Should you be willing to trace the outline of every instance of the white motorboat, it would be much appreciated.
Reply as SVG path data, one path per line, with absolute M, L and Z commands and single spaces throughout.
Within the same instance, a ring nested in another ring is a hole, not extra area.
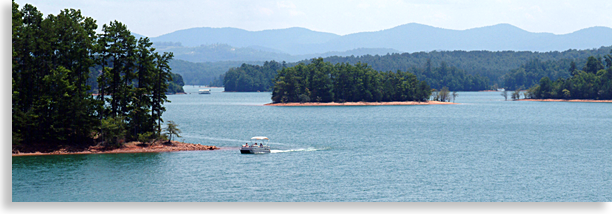
M 269 138 L 261 136 L 251 137 L 251 145 L 247 144 L 242 146 L 240 149 L 241 154 L 249 154 L 266 153 L 270 153 L 270 147 L 266 145 L 264 145 L 264 142 L 269 142 Z
M 210 94 L 211 92 L 211 90 L 209 89 L 200 89 L 199 92 L 199 94 Z

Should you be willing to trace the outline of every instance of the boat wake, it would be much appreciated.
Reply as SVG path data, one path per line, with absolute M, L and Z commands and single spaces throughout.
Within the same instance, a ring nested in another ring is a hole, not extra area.
M 196 136 L 182 136 L 184 137 L 200 139 L 202 139 L 214 141 L 219 141 L 234 142 L 249 143 L 252 141 L 246 140 L 241 140 L 225 138 L 216 138 L 212 137 Z
M 328 150 L 331 148 L 319 148 L 321 149 L 313 148 L 299 148 L 301 149 L 296 149 L 278 150 L 270 150 L 271 153 L 277 153 L 294 152 L 304 152 L 321 151 Z
M 322 148 L 317 148 L 309 147 L 307 148 L 285 149 L 270 149 L 270 153 L 275 153 L 298 152 L 303 152 L 322 151 L 332 149 L 328 147 Z M 214 141 L 237 142 L 241 144 L 249 143 L 250 144 L 253 142 L 249 140 L 242 140 L 226 138 L 220 138 L 201 136 L 184 136 L 182 137 L 200 139 Z M 270 146 L 279 148 L 277 147 L 284 148 L 297 146 L 293 144 L 288 144 L 277 142 L 268 142 L 267 145 L 272 145 Z M 218 147 L 222 150 L 232 150 L 239 149 L 242 147 L 229 146 L 231 147 L 225 147 L 221 146 L 223 147 Z

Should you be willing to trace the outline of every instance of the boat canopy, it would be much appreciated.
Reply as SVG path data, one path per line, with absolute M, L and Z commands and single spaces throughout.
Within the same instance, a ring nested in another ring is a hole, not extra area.
M 251 140 L 270 140 L 266 137 L 262 136 L 254 136 L 256 137 L 252 137 Z

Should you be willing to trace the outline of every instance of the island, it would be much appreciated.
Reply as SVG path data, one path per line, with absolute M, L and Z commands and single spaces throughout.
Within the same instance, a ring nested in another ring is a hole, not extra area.
M 344 106 L 367 105 L 421 105 L 438 104 L 451 100 L 451 94 L 446 86 L 439 91 L 434 90 L 424 81 L 418 81 L 417 76 L 412 73 L 399 70 L 395 72 L 391 71 L 383 72 L 375 70 L 366 64 L 358 63 L 354 65 L 348 63 L 332 64 L 320 58 L 315 58 L 308 65 L 301 63 L 292 67 L 286 67 L 279 71 L 274 79 L 272 94 L 272 103 L 266 105 L 281 106 Z

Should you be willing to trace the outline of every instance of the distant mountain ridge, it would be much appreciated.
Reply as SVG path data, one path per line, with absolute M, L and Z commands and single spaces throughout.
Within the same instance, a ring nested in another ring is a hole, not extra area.
M 612 44 L 612 28 L 604 27 L 592 27 L 576 31 L 572 33 L 557 35 L 550 33 L 537 33 L 529 32 L 509 24 L 500 24 L 464 30 L 453 30 L 440 28 L 414 23 L 409 23 L 392 28 L 373 32 L 361 32 L 342 36 L 331 33 L 319 32 L 297 27 L 283 29 L 256 31 L 251 31 L 235 28 L 212 28 L 206 27 L 181 30 L 151 38 L 152 42 L 178 42 L 187 47 L 196 47 L 201 45 L 224 44 L 238 48 L 249 48 L 267 53 L 286 54 L 293 56 L 300 55 L 315 55 L 330 52 L 342 52 L 361 48 L 374 49 L 392 49 L 401 52 L 414 52 L 440 50 L 478 50 L 501 51 L 505 50 L 524 51 L 561 51 L 571 49 L 583 49 L 596 48 Z M 199 61 L 212 61 L 204 59 Z
M 396 53 L 400 51 L 394 49 L 382 48 L 359 48 L 351 50 L 339 52 L 329 52 L 317 54 L 291 55 L 278 50 L 257 46 L 252 46 L 239 48 L 223 44 L 202 45 L 195 47 L 184 47 L 181 43 L 163 42 L 157 42 L 152 45 L 159 52 L 174 52 L 174 58 L 192 62 L 208 62 L 231 61 L 266 61 L 275 60 L 281 62 L 283 61 L 292 62 L 318 57 L 339 56 L 344 56 L 379 55 L 383 55 L 389 53 Z

